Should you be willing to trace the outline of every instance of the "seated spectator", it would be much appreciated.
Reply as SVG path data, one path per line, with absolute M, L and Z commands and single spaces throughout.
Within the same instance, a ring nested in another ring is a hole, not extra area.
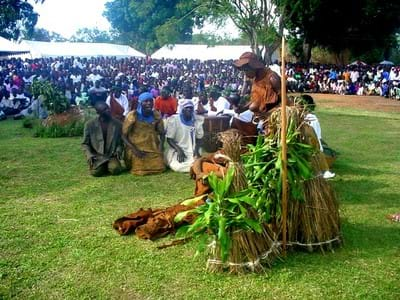
M 298 103 L 297 104 L 301 106 L 305 111 L 306 115 L 304 119 L 309 125 L 313 130 L 317 139 L 318 147 L 320 151 L 316 154 L 316 158 L 318 159 L 321 172 L 322 178 L 329 179 L 335 177 L 335 173 L 329 171 L 329 166 L 324 155 L 320 155 L 324 153 L 323 141 L 322 140 L 321 129 L 319 121 L 315 114 L 313 112 L 315 108 L 315 103 L 313 99 L 310 95 L 301 95 Z
M 93 87 L 88 90 L 89 100 L 91 105 L 94 106 L 96 102 L 101 101 L 101 102 L 105 102 L 107 97 L 107 89 L 102 86 L 101 87 L 101 83 L 98 79 L 95 83 L 94 87 Z
M 172 170 L 179 172 L 189 172 L 191 166 L 196 158 L 200 157 L 199 150 L 204 133 L 203 128 L 203 117 L 197 116 L 194 113 L 194 103 L 190 100 L 184 100 L 181 105 L 182 108 L 180 113 L 172 116 L 167 120 L 166 134 L 167 142 L 169 146 L 165 153 L 165 156 L 167 164 Z
M 121 136 L 121 123 L 112 118 L 109 107 L 105 102 L 97 102 L 95 105 L 96 112 L 98 116 L 94 119 L 89 121 L 85 124 L 84 135 L 82 145 L 84 151 L 89 165 L 90 174 L 96 177 L 105 175 L 108 173 L 115 175 L 119 174 L 122 170 L 120 162 L 122 155 L 123 146 Z
M 163 87 L 161 91 L 161 95 L 157 97 L 155 101 L 154 108 L 160 112 L 163 118 L 167 118 L 177 113 L 177 102 L 176 98 L 172 97 L 171 94 L 169 87 Z
M 225 109 L 230 109 L 230 104 L 228 100 L 226 98 L 222 97 L 220 92 L 216 90 L 214 90 L 209 93 L 209 96 L 208 103 L 205 107 L 205 108 L 208 112 L 209 117 L 210 116 L 214 116 L 220 113 Z
M 3 113 L 3 114 L 7 116 L 11 115 L 15 115 L 19 113 L 21 111 L 20 107 L 20 103 L 17 99 L 16 101 L 12 100 L 8 91 L 5 91 L 3 97 L 0 102 L 0 109 Z
M 130 169 L 132 174 L 137 175 L 145 175 L 161 173 L 165 170 L 164 158 L 163 157 L 164 130 L 163 121 L 159 112 L 153 109 L 153 98 L 152 94 L 148 92 L 144 92 L 139 97 L 137 110 L 130 112 L 125 119 L 123 126 L 123 133 L 122 138 L 126 145 L 126 166 Z
M 38 97 L 33 99 L 33 100 L 29 107 L 28 107 L 24 109 L 18 114 L 14 116 L 14 119 L 21 119 L 25 117 L 30 117 L 42 119 L 46 119 L 48 117 L 48 113 L 46 108 L 44 107 L 42 99 L 42 95 Z

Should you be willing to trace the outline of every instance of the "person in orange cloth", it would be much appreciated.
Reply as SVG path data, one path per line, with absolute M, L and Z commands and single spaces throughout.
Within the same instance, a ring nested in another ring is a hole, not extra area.
M 255 113 L 265 113 L 277 106 L 280 101 L 281 87 L 281 80 L 279 75 L 264 65 L 257 56 L 257 55 L 251 52 L 244 52 L 238 60 L 234 61 L 233 65 L 237 68 L 245 73 L 247 78 L 251 80 L 252 84 L 250 96 L 250 102 L 249 109 Z
M 176 114 L 178 104 L 177 99 L 171 96 L 171 93 L 168 87 L 163 87 L 161 91 L 161 95 L 157 97 L 154 104 L 154 108 L 160 112 L 163 119 L 170 117 L 172 115 Z

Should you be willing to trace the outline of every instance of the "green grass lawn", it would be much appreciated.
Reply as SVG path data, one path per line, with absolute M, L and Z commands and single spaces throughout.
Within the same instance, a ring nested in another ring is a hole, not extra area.
M 206 254 L 195 256 L 196 242 L 160 250 L 155 247 L 169 239 L 154 242 L 139 240 L 134 236 L 121 237 L 111 228 L 112 220 L 141 208 L 167 206 L 192 195 L 195 183 L 187 175 L 170 172 L 155 176 L 139 177 L 125 173 L 117 177 L 93 178 L 89 177 L 79 138 L 33 139 L 31 130 L 22 128 L 22 121 L 5 121 L 0 124 L 0 299 L 16 298 L 23 299 L 250 299 L 400 299 L 400 223 L 390 223 L 384 215 L 400 211 L 400 116 L 396 114 L 339 109 L 319 109 L 317 113 L 323 128 L 323 138 L 341 154 L 333 169 L 337 176 L 333 182 L 340 200 L 344 245 L 333 253 L 289 253 L 285 261 L 276 263 L 271 270 L 261 275 L 252 274 L 237 276 L 225 274 L 210 274 L 205 271 Z

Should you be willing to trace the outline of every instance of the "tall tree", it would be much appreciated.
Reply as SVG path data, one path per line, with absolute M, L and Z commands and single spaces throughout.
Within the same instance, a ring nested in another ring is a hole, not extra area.
M 55 32 L 46 30 L 47 29 L 41 28 L 35 28 L 33 34 L 29 37 L 30 39 L 35 41 L 52 42 L 59 42 L 66 41 L 66 38 L 65 38 L 61 35 Z
M 8 39 L 12 39 L 16 40 L 22 35 L 28 37 L 32 35 L 34 27 L 36 24 L 38 19 L 38 15 L 33 9 L 32 5 L 26 1 L 20 0 L 0 0 L 0 35 Z M 35 0 L 36 3 L 43 3 L 45 0 Z
M 248 38 L 253 52 L 263 59 L 265 63 L 270 64 L 272 55 L 279 47 L 284 28 L 284 21 L 282 12 L 282 8 L 287 1 L 280 0 L 207 0 L 205 1 L 198 1 L 204 3 L 199 7 L 199 11 L 205 15 L 209 15 L 211 20 L 217 21 L 226 18 L 230 18 L 233 22 Z
M 344 50 L 348 49 L 355 55 L 359 55 L 364 54 L 372 49 L 392 46 L 394 39 L 394 33 L 400 28 L 400 2 L 397 0 L 388 0 L 384 1 L 372 0 L 354 0 L 350 1 L 346 0 L 327 1 L 315 0 L 294 0 L 288 2 L 286 8 L 287 22 L 286 26 L 299 37 L 304 38 L 304 44 L 308 44 L 312 46 L 317 45 L 325 47 L 332 51 L 338 55 Z M 298 5 L 297 9 L 293 10 L 291 6 Z
M 167 43 L 175 43 L 187 41 L 191 39 L 192 29 L 196 19 L 193 13 L 194 9 L 195 1 L 187 0 L 114 0 L 106 3 L 104 15 L 109 21 L 114 29 L 118 31 L 121 39 L 127 43 L 134 44 L 136 48 L 149 53 Z
M 78 29 L 76 33 L 70 38 L 70 41 L 75 42 L 82 42 L 101 43 L 109 43 L 114 41 L 115 34 L 114 36 L 112 32 L 111 32 L 100 30 L 97 28 L 80 28 L 82 29 Z

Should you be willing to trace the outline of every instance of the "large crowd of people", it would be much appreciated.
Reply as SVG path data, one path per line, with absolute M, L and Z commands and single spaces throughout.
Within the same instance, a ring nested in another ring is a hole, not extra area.
M 232 61 L 205 61 L 181 59 L 171 59 L 153 60 L 149 58 L 126 58 L 120 59 L 109 57 L 97 57 L 87 58 L 73 57 L 67 58 L 60 57 L 54 58 L 0 60 L 0 118 L 4 119 L 7 115 L 19 117 L 34 113 L 38 114 L 42 117 L 46 117 L 46 112 L 30 108 L 37 96 L 30 93 L 29 85 L 35 80 L 49 80 L 62 91 L 72 104 L 81 104 L 87 102 L 93 104 L 98 100 L 107 101 L 108 105 L 116 99 L 121 103 L 123 111 L 121 115 L 126 116 L 131 109 L 137 105 L 137 98 L 141 92 L 147 91 L 152 93 L 155 98 L 159 96 L 162 88 L 168 86 L 171 94 L 177 96 L 182 94 L 185 85 L 191 85 L 197 95 L 202 93 L 210 87 L 218 87 L 219 90 L 228 94 L 232 91 L 240 91 L 243 84 L 242 74 L 233 66 Z M 385 65 L 370 66 L 360 63 L 342 67 L 334 65 L 287 63 L 286 74 L 289 92 L 335 93 L 345 95 L 376 95 L 393 98 L 400 99 L 400 67 Z M 280 69 L 276 62 L 274 70 Z M 38 108 L 40 103 L 34 103 Z

